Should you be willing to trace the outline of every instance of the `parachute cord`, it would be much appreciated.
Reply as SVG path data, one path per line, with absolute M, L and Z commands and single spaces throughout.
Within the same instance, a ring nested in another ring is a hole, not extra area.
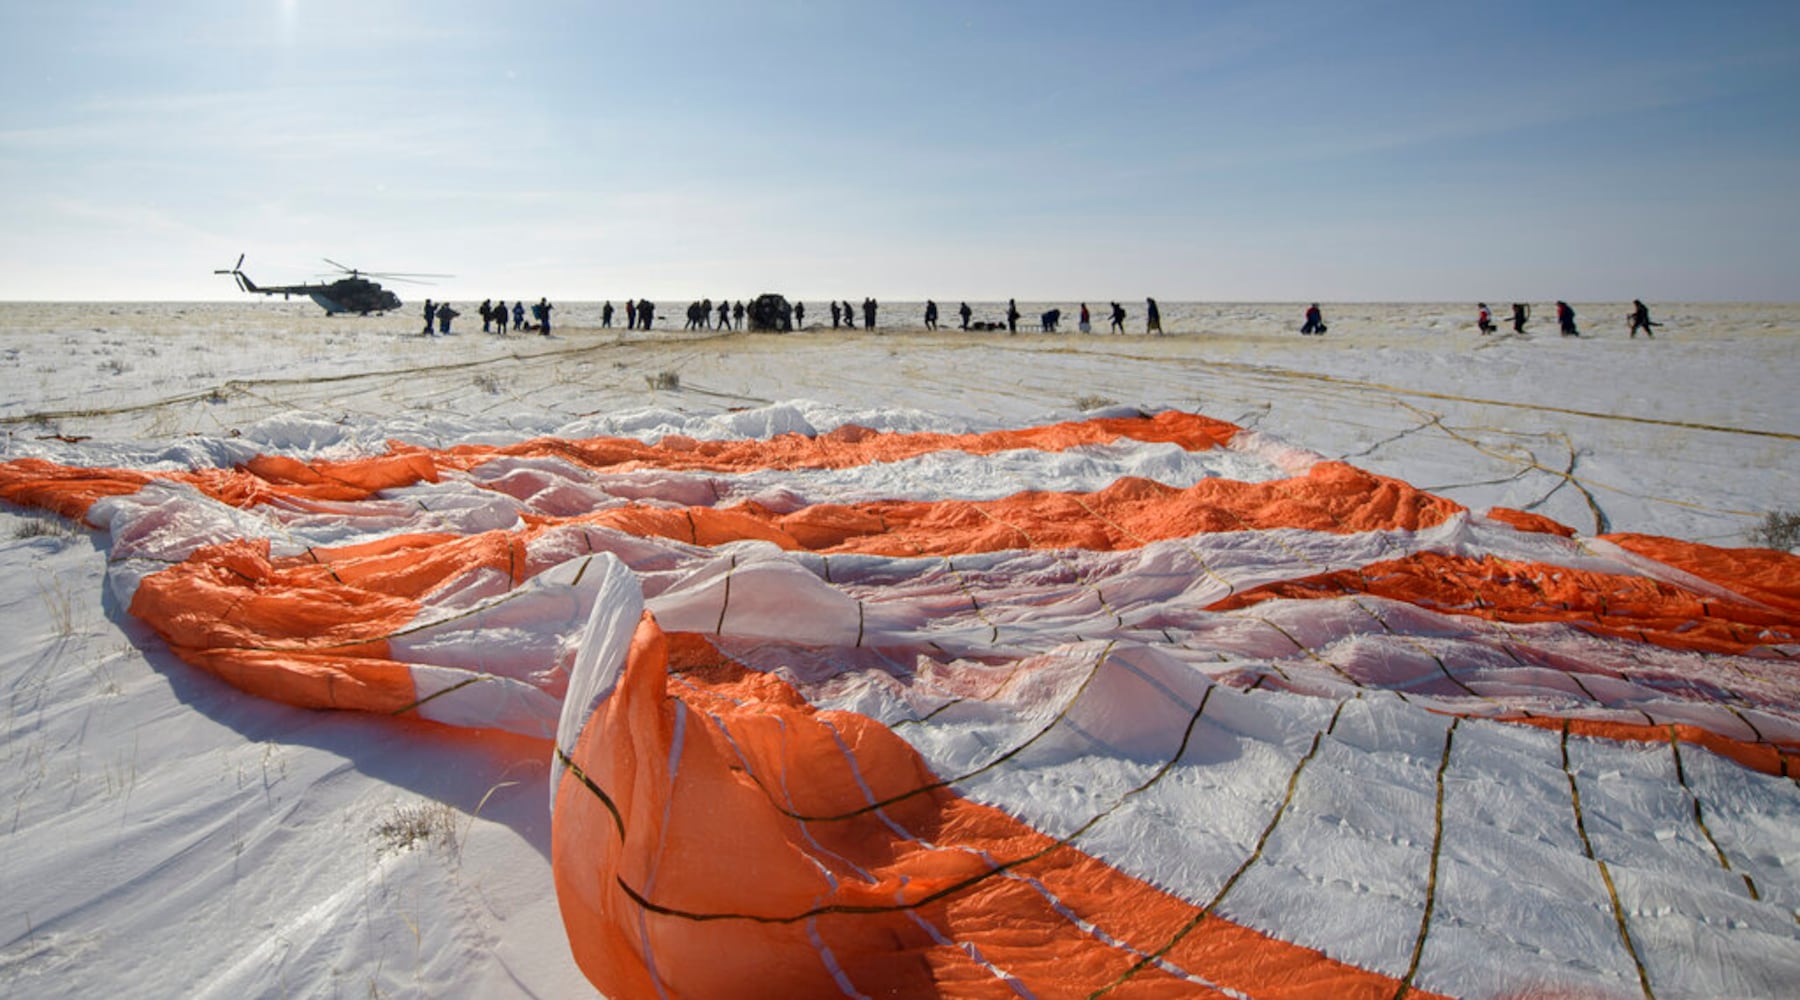
M 990 643 L 997 644 L 999 639 L 999 625 L 989 619 L 974 591 L 961 571 L 955 567 L 951 557 L 947 555 L 942 557 L 944 565 L 957 582 L 958 586 L 971 604 L 971 608 L 979 621 L 991 629 Z
M 1622 904 L 1608 866 L 1605 861 L 1597 857 L 1586 829 L 1577 780 L 1569 759 L 1570 720 L 1566 718 L 1562 720 L 1560 747 L 1561 751 L 1561 765 L 1569 785 L 1577 832 L 1587 858 L 1596 864 L 1609 897 L 1613 914 L 1621 940 L 1636 970 L 1643 995 L 1647 1000 L 1654 1000 L 1654 994 L 1649 981 L 1648 973 L 1630 935 Z
M 729 605 L 732 579 L 737 565 L 737 554 L 733 553 L 730 558 L 730 563 L 725 578 L 720 611 L 715 627 L 715 635 L 723 635 L 723 626 Z
M 1722 868 L 1727 871 L 1734 870 L 1721 846 L 1711 832 L 1705 820 L 1703 806 L 1699 796 L 1688 783 L 1680 749 L 1680 739 L 1676 726 L 1672 724 L 1668 726 L 1670 748 L 1675 766 L 1678 783 L 1691 799 L 1695 824 L 1713 850 Z M 1761 897 L 1749 872 L 1739 872 L 1751 900 L 1760 901 Z M 1800 921 L 1800 914 L 1796 914 L 1796 919 Z
M 621 841 L 625 840 L 625 827 L 622 814 L 614 801 L 597 783 L 592 780 L 560 745 L 556 745 L 554 749 L 556 759 L 562 764 L 598 799 L 611 815 Z
M 1186 923 L 1174 932 L 1160 948 L 1140 959 L 1111 982 L 1089 994 L 1089 1000 L 1101 997 L 1120 987 L 1153 963 L 1158 963 L 1188 935 L 1203 923 L 1248 870 L 1260 859 L 1273 833 L 1293 801 L 1302 773 L 1317 754 L 1325 736 L 1334 730 L 1346 702 L 1339 702 L 1328 726 L 1314 734 L 1309 748 L 1292 771 L 1282 800 L 1274 811 L 1250 853 L 1210 900 Z
M 390 714 L 396 716 L 402 715 L 416 710 L 427 703 L 439 697 L 446 695 L 473 684 L 495 679 L 492 675 L 483 673 L 471 676 L 455 684 L 418 699 L 407 705 L 393 710 Z
M 1442 755 L 1436 772 L 1435 829 L 1429 863 L 1424 910 L 1410 962 L 1394 1000 L 1402 1000 L 1413 987 L 1413 982 L 1420 965 L 1434 910 L 1444 829 L 1444 811 L 1445 777 L 1451 756 L 1454 733 L 1461 720 L 1454 716 L 1445 731 Z

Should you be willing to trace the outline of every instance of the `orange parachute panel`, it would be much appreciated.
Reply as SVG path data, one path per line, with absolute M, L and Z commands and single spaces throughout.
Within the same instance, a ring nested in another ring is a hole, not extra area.
M 581 732 L 558 790 L 551 847 L 559 901 L 578 964 L 602 991 L 613 997 L 814 997 L 853 991 L 877 996 L 1017 996 L 1014 984 L 1037 996 L 1192 996 L 1244 989 L 1268 997 L 1393 997 L 1401 983 L 1230 923 L 948 789 L 903 740 L 865 715 L 817 711 L 777 678 L 742 670 L 688 636 L 674 640 L 683 667 L 680 697 L 668 693 L 671 642 L 646 614 L 633 640 L 622 678 Z
M 31 458 L 0 463 L 0 499 L 81 519 L 94 501 L 106 496 L 128 494 L 157 479 L 188 483 L 216 500 L 241 508 L 278 499 L 319 502 L 368 499 L 383 490 L 437 481 L 442 468 L 470 468 L 498 455 L 560 457 L 596 469 L 647 467 L 720 471 L 813 468 L 847 468 L 876 461 L 893 461 L 947 449 L 985 455 L 1011 449 L 1059 450 L 1126 439 L 1206 450 L 1227 445 L 1239 430 L 1235 425 L 1190 413 L 1167 411 L 1149 417 L 1105 418 L 975 434 L 887 433 L 849 425 L 818 436 L 787 434 L 768 439 L 704 441 L 672 435 L 653 445 L 626 438 L 559 439 L 542 437 L 506 447 L 462 446 L 440 451 L 390 441 L 388 454 L 338 461 L 259 455 L 235 468 L 158 473 L 108 468 L 73 468 Z
M 560 457 L 588 467 L 605 469 L 647 467 L 725 472 L 767 469 L 848 468 L 879 461 L 894 462 L 945 449 L 984 455 L 1017 448 L 1056 451 L 1126 439 L 1150 443 L 1171 443 L 1193 451 L 1226 446 L 1239 430 L 1235 425 L 1189 413 L 1166 411 L 1149 417 L 1103 418 L 973 434 L 877 432 L 851 424 L 817 436 L 786 434 L 767 439 L 707 441 L 672 435 L 654 444 L 619 438 L 568 439 L 540 438 L 505 447 L 459 446 L 439 456 L 466 469 L 497 455 Z
M 69 467 L 34 458 L 25 458 L 0 463 L 0 498 L 12 503 L 51 511 L 69 519 L 82 520 L 93 503 L 106 497 L 132 494 L 159 477 L 149 473 L 122 469 Z
M 1665 537 L 1636 534 L 1610 534 L 1601 537 L 1628 550 L 1685 571 L 1755 601 L 1793 613 L 1800 613 L 1800 556 L 1776 550 L 1755 548 L 1723 548 Z
M 173 646 L 191 648 L 303 649 L 384 656 L 383 638 L 412 620 L 420 608 L 417 601 L 342 582 L 329 566 L 300 557 L 271 560 L 267 540 L 240 540 L 198 549 L 187 561 L 150 575 L 139 584 L 129 612 L 150 624 Z
M 1094 493 L 1026 492 L 992 501 L 874 501 L 857 504 L 823 504 L 780 515 L 751 503 L 729 508 L 671 508 L 640 505 L 611 509 L 573 519 L 573 523 L 594 524 L 710 546 L 758 538 L 788 549 L 895 556 L 948 555 L 1015 549 L 1076 548 L 1103 551 L 1134 548 L 1156 541 L 1204 533 L 1292 528 L 1338 533 L 1378 530 L 1415 530 L 1435 526 L 1465 509 L 1457 503 L 1343 464 L 1321 462 L 1304 476 L 1262 484 L 1211 478 L 1184 489 L 1128 476 Z
M 254 696 L 302 708 L 346 710 L 393 714 L 405 710 L 417 701 L 410 665 L 372 656 L 344 656 L 296 650 L 263 650 L 232 648 L 199 649 L 172 645 L 173 651 L 183 660 Z
M 1505 507 L 1492 507 L 1486 513 L 1490 519 L 1505 523 L 1521 531 L 1550 534 L 1562 537 L 1573 537 L 1577 534 L 1574 529 L 1543 515 Z
M 439 587 L 482 568 L 502 573 L 516 585 L 526 579 L 525 539 L 513 532 L 491 531 L 469 536 L 441 534 L 399 535 L 353 546 L 311 549 L 306 556 L 293 557 L 277 565 L 301 568 L 312 562 L 328 570 L 333 580 L 373 593 L 425 600 Z
M 389 660 L 385 638 L 414 619 L 420 609 L 417 600 L 341 581 L 330 566 L 305 556 L 272 560 L 266 540 L 240 540 L 199 549 L 186 561 L 145 577 L 133 596 L 130 612 L 156 630 L 180 658 L 254 695 L 298 706 L 385 712 L 397 711 L 416 700 L 409 666 Z M 346 560 L 337 568 L 348 571 L 352 565 Z
M 1361 593 L 1402 601 L 1440 612 L 1508 622 L 1561 622 L 1594 634 L 1650 643 L 1672 649 L 1739 654 L 1775 644 L 1800 641 L 1791 616 L 1741 603 L 1713 600 L 1664 582 L 1642 577 L 1602 573 L 1487 556 L 1478 559 L 1423 551 L 1400 559 L 1265 585 L 1230 596 L 1210 606 L 1209 610 L 1234 610 L 1272 599 L 1315 599 Z

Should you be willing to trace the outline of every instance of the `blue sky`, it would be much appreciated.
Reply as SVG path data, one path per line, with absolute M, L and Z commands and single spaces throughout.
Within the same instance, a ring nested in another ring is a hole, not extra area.
M 1800 4 L 1636 2 L 879 3 L 341 2 L 122 2 L 0 3 L 0 212 L 0 299 L 218 299 L 240 294 L 212 271 L 247 253 L 246 271 L 261 282 L 306 280 L 330 258 L 370 269 L 453 273 L 431 294 L 456 298 L 743 298 L 768 289 L 803 298 L 1363 300 L 1800 300 Z

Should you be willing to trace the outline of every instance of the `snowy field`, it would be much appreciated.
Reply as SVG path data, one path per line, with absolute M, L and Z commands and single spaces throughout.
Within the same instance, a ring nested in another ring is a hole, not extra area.
M 1657 337 L 1626 339 L 1626 303 L 1575 304 L 1585 336 L 1565 339 L 1542 317 L 1524 335 L 1475 333 L 1472 304 L 1326 304 L 1327 337 L 1296 336 L 1302 304 L 1163 304 L 1165 337 L 1144 336 L 1141 301 L 1130 301 L 1126 336 L 1074 333 L 1074 303 L 1064 303 L 1063 334 L 924 332 L 919 303 L 884 304 L 879 331 L 819 329 L 824 303 L 808 302 L 808 330 L 788 335 L 685 333 L 668 302 L 653 333 L 600 330 L 597 302 L 561 305 L 555 335 L 484 336 L 469 305 L 449 337 L 421 337 L 413 315 L 329 319 L 308 303 L 0 304 L 0 458 L 175 469 L 231 465 L 259 452 L 338 459 L 381 452 L 391 439 L 432 447 L 509 443 L 533 436 L 742 437 L 768 433 L 759 415 L 787 403 L 819 430 L 853 422 L 888 428 L 979 431 L 1071 419 L 1097 407 L 1178 408 L 1225 420 L 1483 510 L 1497 506 L 1541 513 L 1586 535 L 1631 531 L 1735 547 L 1772 511 L 1800 509 L 1800 305 L 1653 304 Z M 108 594 L 105 538 L 34 511 L 0 506 L 0 603 L 9 641 L 0 653 L 0 991 L 11 996 L 583 996 L 594 992 L 571 960 L 549 873 L 548 760 L 517 760 L 419 724 L 294 709 L 254 699 L 184 665 Z M 1004 494 L 1005 468 L 967 474 Z M 1000 305 L 978 303 L 976 319 L 999 319 Z M 1090 302 L 1102 330 L 1106 303 Z M 1020 303 L 1029 318 L 1050 305 Z

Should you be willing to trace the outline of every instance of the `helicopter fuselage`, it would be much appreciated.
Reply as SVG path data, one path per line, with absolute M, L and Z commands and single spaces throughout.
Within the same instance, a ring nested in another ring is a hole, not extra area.
M 258 286 L 241 271 L 241 255 L 237 266 L 215 272 L 233 275 L 243 291 L 266 295 L 281 294 L 286 298 L 304 294 L 331 316 L 343 313 L 378 314 L 401 308 L 403 303 L 395 293 L 353 271 L 349 276 L 332 282 L 275 286 Z

